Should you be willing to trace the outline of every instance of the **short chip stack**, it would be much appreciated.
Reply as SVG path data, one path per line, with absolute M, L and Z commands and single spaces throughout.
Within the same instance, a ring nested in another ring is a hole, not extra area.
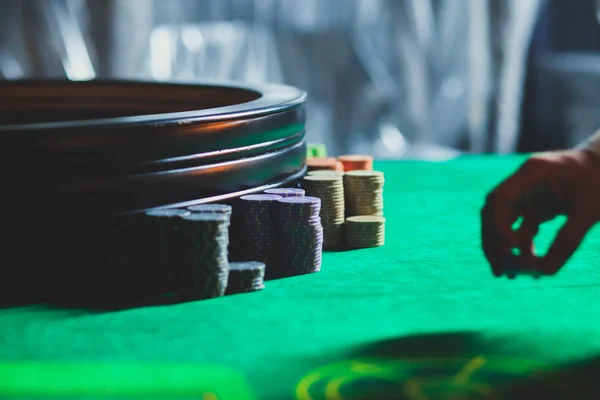
M 270 279 L 278 275 L 277 271 L 278 269 L 274 227 L 276 202 L 283 197 L 275 195 L 262 194 L 258 195 L 249 195 L 241 197 L 241 210 L 243 218 L 243 252 L 246 259 L 263 262 L 266 266 L 265 278 Z
M 152 252 L 151 263 L 146 275 L 149 281 L 150 291 L 155 294 L 159 295 L 173 293 L 176 289 L 176 276 L 179 266 L 177 263 L 176 255 L 178 250 L 176 246 L 178 235 L 181 225 L 181 217 L 190 215 L 189 211 L 174 209 L 156 209 L 146 212 L 146 223 L 142 226 L 147 227 L 149 238 L 149 247 Z
M 326 170 L 343 171 L 343 164 L 333 157 L 329 158 L 323 158 L 325 157 L 320 158 L 316 157 L 317 158 L 310 158 L 306 160 L 306 163 L 308 171 L 321 170 Z
M 309 143 L 307 147 L 307 157 L 310 158 L 315 158 L 313 157 L 322 158 L 327 157 L 327 150 L 325 145 L 323 144 L 319 144 Z
M 184 300 L 198 300 L 224 296 L 227 285 L 229 272 L 228 253 L 229 238 L 228 233 L 230 220 L 226 214 L 208 213 L 195 213 L 181 217 L 180 229 L 177 235 L 178 239 L 176 246 L 178 251 L 177 257 L 178 261 L 177 291 Z
M 229 264 L 229 273 L 228 284 L 226 294 L 233 294 L 257 291 L 264 289 L 265 264 L 260 262 L 233 262 Z
M 291 197 L 278 200 L 277 207 L 277 235 L 279 252 L 280 278 L 317 272 L 321 269 L 323 241 L 323 230 L 319 214 L 321 207 L 321 199 L 314 197 Z
M 191 206 L 186 209 L 192 213 L 212 213 L 223 214 L 230 218 L 232 214 L 232 208 L 230 205 L 220 204 L 209 204 L 204 204 Z
M 345 172 L 357 170 L 373 170 L 373 164 L 374 158 L 369 155 L 344 155 L 337 158 L 342 164 Z
M 383 246 L 385 242 L 385 218 L 378 216 L 356 216 L 347 218 L 346 223 L 346 247 L 355 249 L 376 247 Z
M 264 191 L 265 194 L 277 195 L 285 198 L 286 197 L 301 197 L 305 195 L 305 191 L 303 189 L 295 188 L 277 188 L 273 189 L 269 189 Z
M 382 172 L 374 171 L 357 170 L 345 173 L 344 178 L 344 185 L 346 204 L 346 210 L 347 216 L 372 215 L 383 216 L 383 196 L 384 176 Z
M 321 199 L 321 204 L 320 217 L 323 228 L 323 247 L 326 249 L 334 249 L 340 246 L 343 242 L 343 228 L 345 216 L 344 181 L 342 177 L 336 176 L 313 176 L 309 175 L 304 177 L 302 183 L 307 195 Z

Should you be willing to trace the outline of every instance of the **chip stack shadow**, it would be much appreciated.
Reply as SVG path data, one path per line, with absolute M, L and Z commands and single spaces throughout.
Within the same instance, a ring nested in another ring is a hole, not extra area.
M 357 170 L 345 173 L 344 178 L 344 187 L 346 203 L 346 213 L 347 217 L 367 215 L 383 216 L 383 195 L 384 177 L 383 173 L 378 171 Z
M 181 221 L 176 243 L 178 264 L 177 287 L 177 292 L 183 300 L 199 300 L 223 296 L 226 290 L 229 272 L 228 253 L 229 238 L 228 233 L 230 221 L 228 214 L 208 213 L 194 213 L 180 218 Z
M 244 259 L 263 262 L 266 266 L 265 275 L 266 279 L 271 279 L 278 276 L 278 267 L 274 228 L 275 222 L 275 213 L 276 203 L 282 196 L 263 194 L 257 195 L 249 195 L 241 197 L 242 230 L 243 234 L 243 248 L 242 250 Z
M 321 201 L 318 197 L 291 197 L 278 200 L 277 208 L 277 241 L 279 252 L 280 277 L 308 274 L 320 271 L 322 259 L 323 239 L 323 229 L 319 215 L 321 207 Z
M 343 241 L 343 230 L 345 219 L 345 211 L 344 182 L 343 177 L 332 175 L 308 175 L 303 178 L 302 184 L 307 196 L 318 197 L 321 201 L 320 217 L 323 230 L 323 248 L 327 250 L 339 248 Z

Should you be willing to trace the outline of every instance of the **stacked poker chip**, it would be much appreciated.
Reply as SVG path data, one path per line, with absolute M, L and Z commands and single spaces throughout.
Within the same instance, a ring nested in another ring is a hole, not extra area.
M 369 215 L 383 216 L 383 195 L 384 177 L 383 173 L 378 171 L 357 170 L 345 173 L 344 178 L 344 186 L 346 202 L 346 213 L 348 217 L 352 216 Z
M 344 171 L 342 163 L 335 158 L 331 157 L 317 157 L 313 158 L 308 158 L 306 161 L 308 171 L 321 170 L 325 170 Z
M 309 176 L 335 176 L 342 177 L 344 176 L 344 172 L 335 170 L 313 170 L 315 171 L 310 171 L 306 174 Z
M 303 189 L 295 188 L 276 188 L 272 189 L 269 189 L 264 191 L 265 194 L 278 195 L 285 198 L 286 197 L 301 197 L 305 195 L 305 191 Z
M 357 170 L 373 170 L 373 164 L 374 158 L 369 155 L 344 155 L 337 158 L 342 164 L 345 172 Z
M 277 235 L 279 252 L 280 278 L 317 272 L 321 269 L 323 241 L 323 229 L 319 215 L 321 208 L 321 201 L 318 197 L 292 197 L 280 199 L 277 205 Z
M 283 197 L 280 196 L 265 194 L 241 196 L 241 203 L 243 243 L 243 251 L 245 259 L 254 260 L 265 263 L 266 267 L 265 275 L 268 280 L 278 275 L 277 271 L 278 267 L 274 228 L 275 222 L 275 212 L 276 202 Z
M 265 264 L 260 262 L 233 262 L 229 264 L 229 274 L 226 294 L 233 294 L 257 291 L 264 289 Z
M 228 232 L 230 220 L 227 214 L 209 213 L 192 213 L 192 214 L 181 217 L 177 244 L 178 271 L 176 279 L 177 292 L 184 300 L 199 300 L 223 296 L 227 286 L 229 272 L 228 253 L 228 245 L 229 241 Z
M 209 204 L 203 204 L 192 206 L 187 207 L 187 210 L 193 213 L 212 213 L 223 214 L 231 218 L 232 212 L 232 206 L 223 204 L 217 204 L 211 203 Z
M 147 227 L 149 238 L 148 243 L 152 253 L 151 262 L 150 267 L 146 275 L 149 281 L 150 291 L 156 294 L 168 294 L 176 291 L 175 273 L 178 269 L 176 255 L 178 251 L 176 246 L 181 225 L 181 217 L 190 215 L 189 211 L 174 209 L 156 209 L 146 212 L 146 223 L 142 226 Z
M 323 245 L 324 249 L 334 249 L 339 247 L 343 242 L 343 229 L 345 218 L 344 181 L 342 177 L 333 175 L 308 175 L 303 178 L 302 184 L 308 196 L 316 197 L 321 199 L 321 204 L 320 217 L 323 230 Z
M 345 231 L 346 237 L 346 243 L 347 247 L 356 249 L 363 248 L 367 248 L 383 246 L 385 242 L 385 218 L 378 216 L 356 216 L 347 218 Z

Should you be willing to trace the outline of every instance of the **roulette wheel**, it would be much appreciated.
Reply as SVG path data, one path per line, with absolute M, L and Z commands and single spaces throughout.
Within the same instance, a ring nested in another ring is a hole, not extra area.
M 0 203 L 5 211 L 2 227 L 5 233 L 0 258 L 5 266 L 0 274 L 10 277 L 66 273 L 67 266 L 77 265 L 78 270 L 85 269 L 88 260 L 101 256 L 119 238 L 113 232 L 115 219 L 131 218 L 150 209 L 180 207 L 209 202 L 228 202 L 240 196 L 284 185 L 293 185 L 305 172 L 306 145 L 304 136 L 306 93 L 293 87 L 277 85 L 253 86 L 213 83 L 160 83 L 136 81 L 31 81 L 0 82 L 0 175 L 4 189 Z

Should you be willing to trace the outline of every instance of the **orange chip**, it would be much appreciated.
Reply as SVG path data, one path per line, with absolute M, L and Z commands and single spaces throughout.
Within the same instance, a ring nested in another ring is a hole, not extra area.
M 339 166 L 338 160 L 335 158 L 321 158 L 315 157 L 317 158 L 310 158 L 306 160 L 306 163 L 309 171 L 318 170 L 338 170 L 338 168 L 342 168 L 344 166 Z
M 373 170 L 373 157 L 369 155 L 345 155 L 337 158 L 343 165 L 344 171 L 363 170 Z

